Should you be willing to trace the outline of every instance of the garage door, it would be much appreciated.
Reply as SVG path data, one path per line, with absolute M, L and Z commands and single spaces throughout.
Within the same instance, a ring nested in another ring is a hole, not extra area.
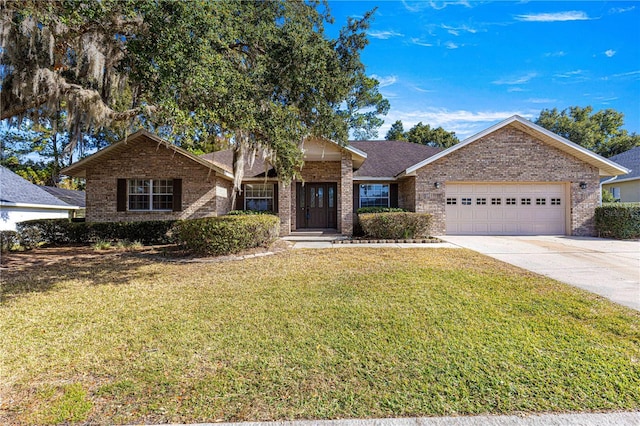
M 565 235 L 565 230 L 567 202 L 565 192 L 565 184 L 550 183 L 538 184 L 505 184 L 501 183 L 463 184 L 446 183 L 446 234 L 454 235 Z

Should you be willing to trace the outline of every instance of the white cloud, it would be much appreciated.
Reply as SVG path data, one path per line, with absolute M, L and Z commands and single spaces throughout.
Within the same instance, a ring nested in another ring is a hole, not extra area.
M 635 70 L 637 71 L 633 71 L 622 73 L 614 74 L 610 77 L 616 78 L 625 77 L 640 77 L 640 70 Z
M 603 53 L 605 54 L 608 58 L 613 57 L 616 53 L 616 51 L 611 49 L 609 49 Z
M 525 89 L 520 87 L 514 86 L 516 87 L 510 87 L 506 90 L 511 93 L 512 92 L 524 92 L 529 91 Z
M 460 47 L 460 45 L 455 43 L 451 41 L 447 41 L 444 45 L 447 49 L 456 49 Z
M 562 51 L 559 51 L 555 52 L 548 52 L 543 55 L 546 57 L 562 57 L 566 56 L 566 52 Z
M 555 74 L 554 77 L 559 78 L 572 78 L 583 75 L 585 71 L 581 70 L 573 70 L 575 71 L 570 71 L 563 73 Z
M 586 13 L 582 11 L 565 11 L 567 12 L 545 13 L 531 14 L 519 15 L 515 16 L 516 20 L 530 22 L 560 22 L 569 21 L 588 20 L 590 19 Z
M 455 0 L 435 1 L 431 0 L 427 2 L 425 1 L 412 1 L 402 0 L 403 5 L 408 11 L 413 12 L 421 12 L 427 9 L 432 9 L 441 10 L 449 6 L 464 6 L 469 8 L 472 6 L 468 0 Z
M 413 44 L 425 47 L 432 47 L 433 45 L 433 44 L 420 40 L 422 39 L 416 38 L 411 38 L 411 41 Z
M 479 30 L 473 28 L 466 25 L 463 25 L 459 27 L 447 26 L 449 25 L 442 24 L 441 26 L 442 28 L 447 30 L 448 33 L 457 36 L 462 32 L 467 32 L 473 34 L 477 33 L 478 31 Z
M 405 130 L 409 130 L 419 122 L 435 127 L 441 126 L 448 131 L 454 131 L 461 140 L 481 131 L 492 125 L 516 114 L 528 118 L 532 118 L 535 114 L 525 111 L 508 110 L 502 111 L 486 111 L 474 112 L 463 110 L 452 111 L 445 108 L 430 108 L 426 110 L 406 111 L 390 111 L 385 120 L 385 124 L 379 129 L 379 134 L 384 136 L 392 125 L 397 120 L 401 120 Z
M 624 13 L 627 12 L 634 10 L 635 10 L 635 6 L 629 6 L 631 7 L 623 8 L 622 7 L 616 8 L 611 8 L 609 11 L 610 14 Z
M 402 37 L 405 35 L 404 34 L 396 32 L 397 31 L 388 30 L 386 31 L 371 31 L 367 34 L 373 38 L 382 39 L 388 39 L 394 37 Z
M 381 88 L 386 87 L 395 84 L 397 81 L 397 76 L 393 75 L 387 76 L 380 76 L 373 74 L 371 77 L 377 80 L 378 80 L 380 89 Z
M 436 92 L 435 90 L 425 89 L 421 88 L 417 86 L 412 86 L 412 88 L 418 92 L 423 93 L 432 93 Z
M 544 98 L 530 98 L 525 101 L 525 102 L 537 104 L 545 104 L 556 103 L 557 101 L 556 99 Z
M 492 83 L 498 85 L 517 85 L 524 84 L 528 82 L 537 76 L 537 73 L 533 72 L 524 75 L 519 77 L 511 78 L 505 78 L 493 81 Z

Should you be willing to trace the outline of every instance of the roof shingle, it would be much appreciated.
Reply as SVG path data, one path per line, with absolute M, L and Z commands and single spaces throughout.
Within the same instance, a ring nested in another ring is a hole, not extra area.
M 35 204 L 39 205 L 60 206 L 71 206 L 64 202 L 32 183 L 28 181 L 4 167 L 0 166 L 0 202 L 7 203 Z
M 628 174 L 622 175 L 617 176 L 615 180 L 610 182 L 614 182 L 617 180 L 625 180 L 637 178 L 640 178 L 640 146 L 638 146 L 622 153 L 616 155 L 609 158 L 609 160 L 613 161 L 631 170 Z

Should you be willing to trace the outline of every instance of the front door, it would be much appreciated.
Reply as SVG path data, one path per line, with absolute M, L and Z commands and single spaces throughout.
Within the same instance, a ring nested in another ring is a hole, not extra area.
M 337 228 L 337 185 L 334 183 L 307 183 L 304 185 L 298 182 L 297 189 L 297 228 Z

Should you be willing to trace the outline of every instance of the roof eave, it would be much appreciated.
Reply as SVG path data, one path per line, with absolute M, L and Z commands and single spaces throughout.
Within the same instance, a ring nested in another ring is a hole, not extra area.
M 598 155 L 587 149 L 564 138 L 517 115 L 514 115 L 478 133 L 451 147 L 408 168 L 397 176 L 414 176 L 417 170 L 457 150 L 462 148 L 479 139 L 485 136 L 511 124 L 517 122 L 561 143 L 588 156 L 593 162 L 597 163 L 600 176 L 614 176 L 629 173 L 630 170 L 612 161 Z
M 128 136 L 124 139 L 112 145 L 61 170 L 61 173 L 69 176 L 82 177 L 86 177 L 86 166 L 97 159 L 100 158 L 124 144 L 136 139 L 141 136 L 145 136 L 154 141 L 165 146 L 166 148 L 171 149 L 204 166 L 214 171 L 224 177 L 233 180 L 233 174 L 223 169 L 212 162 L 202 159 L 195 155 L 177 146 L 172 144 L 153 134 L 143 129 L 141 129 Z

